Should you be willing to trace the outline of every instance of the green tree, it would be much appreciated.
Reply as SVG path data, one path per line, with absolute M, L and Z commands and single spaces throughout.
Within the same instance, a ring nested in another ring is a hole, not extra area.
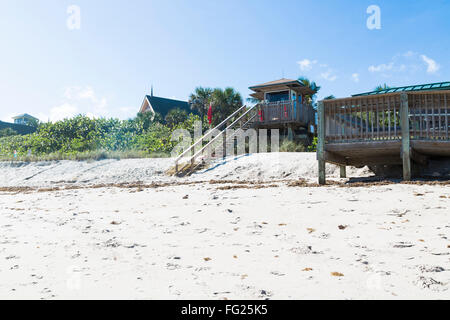
M 332 100 L 337 98 L 333 95 L 330 95 L 326 97 L 325 96 L 324 100 Z
M 162 117 L 159 113 L 145 112 L 143 113 L 138 113 L 134 121 L 135 122 L 137 126 L 139 131 L 142 132 L 147 131 L 153 123 L 162 123 Z
M 317 94 L 321 88 L 321 87 L 317 85 L 314 81 L 310 81 L 308 78 L 304 77 L 299 77 L 298 80 L 300 82 L 305 86 L 312 90 L 313 92 L 312 94 L 308 95 L 305 96 L 306 100 L 306 102 L 310 104 L 313 103 Z
M 28 119 L 27 121 L 27 125 L 35 128 L 38 128 L 40 124 L 40 121 L 37 119 Z
M 381 91 L 386 90 L 392 88 L 389 86 L 385 83 L 386 84 L 380 85 L 379 85 L 376 87 L 374 91 Z
M 243 106 L 243 100 L 241 95 L 231 87 L 228 87 L 223 90 L 219 88 L 215 89 L 212 94 L 213 110 L 213 125 L 215 126 L 219 124 L 234 112 Z
M 186 111 L 178 108 L 169 111 L 165 118 L 165 122 L 168 127 L 172 128 L 181 123 L 182 123 L 188 119 L 188 115 Z
M 10 128 L 7 128 L 0 130 L 0 137 L 6 137 L 18 135 L 18 133 L 14 130 Z
M 209 107 L 212 97 L 213 90 L 211 88 L 197 87 L 194 92 L 190 96 L 189 101 L 190 107 L 191 105 L 191 110 L 195 111 L 200 115 L 202 122 L 204 122 L 204 118 L 208 111 Z

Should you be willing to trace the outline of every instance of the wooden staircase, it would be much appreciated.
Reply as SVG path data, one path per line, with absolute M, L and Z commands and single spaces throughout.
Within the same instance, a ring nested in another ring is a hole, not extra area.
M 224 157 L 226 156 L 227 145 L 231 143 L 236 135 L 236 131 L 243 130 L 247 130 L 253 128 L 257 120 L 259 106 L 255 105 L 250 107 L 244 106 L 234 112 L 217 126 L 209 131 L 186 150 L 179 156 L 175 159 L 175 175 L 188 175 L 192 173 L 197 169 L 205 164 L 205 158 L 212 158 L 214 153 L 215 155 L 220 154 Z M 187 158 L 187 162 L 181 163 L 183 158 Z M 209 141 L 205 144 L 202 142 Z M 201 159 L 201 161 L 196 160 Z

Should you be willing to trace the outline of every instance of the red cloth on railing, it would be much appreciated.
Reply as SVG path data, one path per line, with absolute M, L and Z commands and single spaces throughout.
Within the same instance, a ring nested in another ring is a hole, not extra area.
M 287 106 L 284 106 L 284 113 L 286 120 L 288 117 Z
M 264 120 L 264 115 L 263 110 L 259 110 L 258 113 L 259 118 L 260 116 L 260 122 L 263 122 Z
M 207 114 L 209 125 L 213 124 L 212 123 L 213 112 L 212 108 L 212 104 L 211 102 L 208 110 L 208 114 Z

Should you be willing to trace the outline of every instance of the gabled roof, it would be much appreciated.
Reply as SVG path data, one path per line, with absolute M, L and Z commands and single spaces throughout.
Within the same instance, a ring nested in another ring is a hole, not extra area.
M 364 93 L 352 95 L 354 97 L 362 96 L 377 95 L 390 93 L 405 92 L 427 91 L 442 90 L 450 90 L 450 82 L 439 82 L 441 83 L 436 83 L 417 85 L 401 87 L 391 88 L 378 91 L 375 91 Z
M 268 82 L 250 87 L 251 90 L 265 87 L 269 86 L 280 85 L 294 84 L 297 83 L 302 84 L 297 80 L 283 78 L 278 80 Z
M 184 110 L 189 113 L 192 112 L 190 108 L 190 106 L 188 102 L 177 100 L 164 98 L 148 95 L 145 98 L 151 106 L 155 112 L 160 113 L 163 118 L 167 115 L 170 110 L 178 108 L 182 110 Z
M 290 89 L 303 94 L 313 94 L 314 92 L 309 88 L 304 85 L 304 84 L 297 80 L 283 78 L 281 79 L 249 87 L 249 89 L 255 92 L 252 96 L 259 99 L 263 99 L 263 93 L 274 90 L 286 90 Z
M 40 120 L 38 119 L 37 118 L 30 115 L 26 113 L 19 115 L 11 118 L 14 120 L 24 118 L 32 119 L 36 120 Z

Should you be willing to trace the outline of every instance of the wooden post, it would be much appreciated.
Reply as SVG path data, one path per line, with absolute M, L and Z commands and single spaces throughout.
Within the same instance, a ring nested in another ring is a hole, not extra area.
M 345 165 L 341 165 L 340 168 L 340 178 L 347 178 L 346 171 L 346 167 Z
M 403 177 L 404 181 L 411 181 L 411 169 L 410 146 L 410 132 L 409 117 L 408 96 L 406 93 L 402 93 L 401 95 L 400 118 L 402 134 L 402 147 L 403 169 Z
M 223 132 L 223 159 L 225 159 L 227 155 L 227 135 L 226 128 Z M 227 129 L 227 126 L 226 127 Z
M 294 141 L 294 131 L 292 127 L 293 126 L 289 126 L 288 129 L 288 141 Z
M 325 112 L 323 100 L 318 103 L 318 136 L 317 153 L 319 172 L 318 171 L 319 177 L 319 184 L 324 185 L 326 184 L 326 176 L 325 171 L 326 167 L 325 160 Z

